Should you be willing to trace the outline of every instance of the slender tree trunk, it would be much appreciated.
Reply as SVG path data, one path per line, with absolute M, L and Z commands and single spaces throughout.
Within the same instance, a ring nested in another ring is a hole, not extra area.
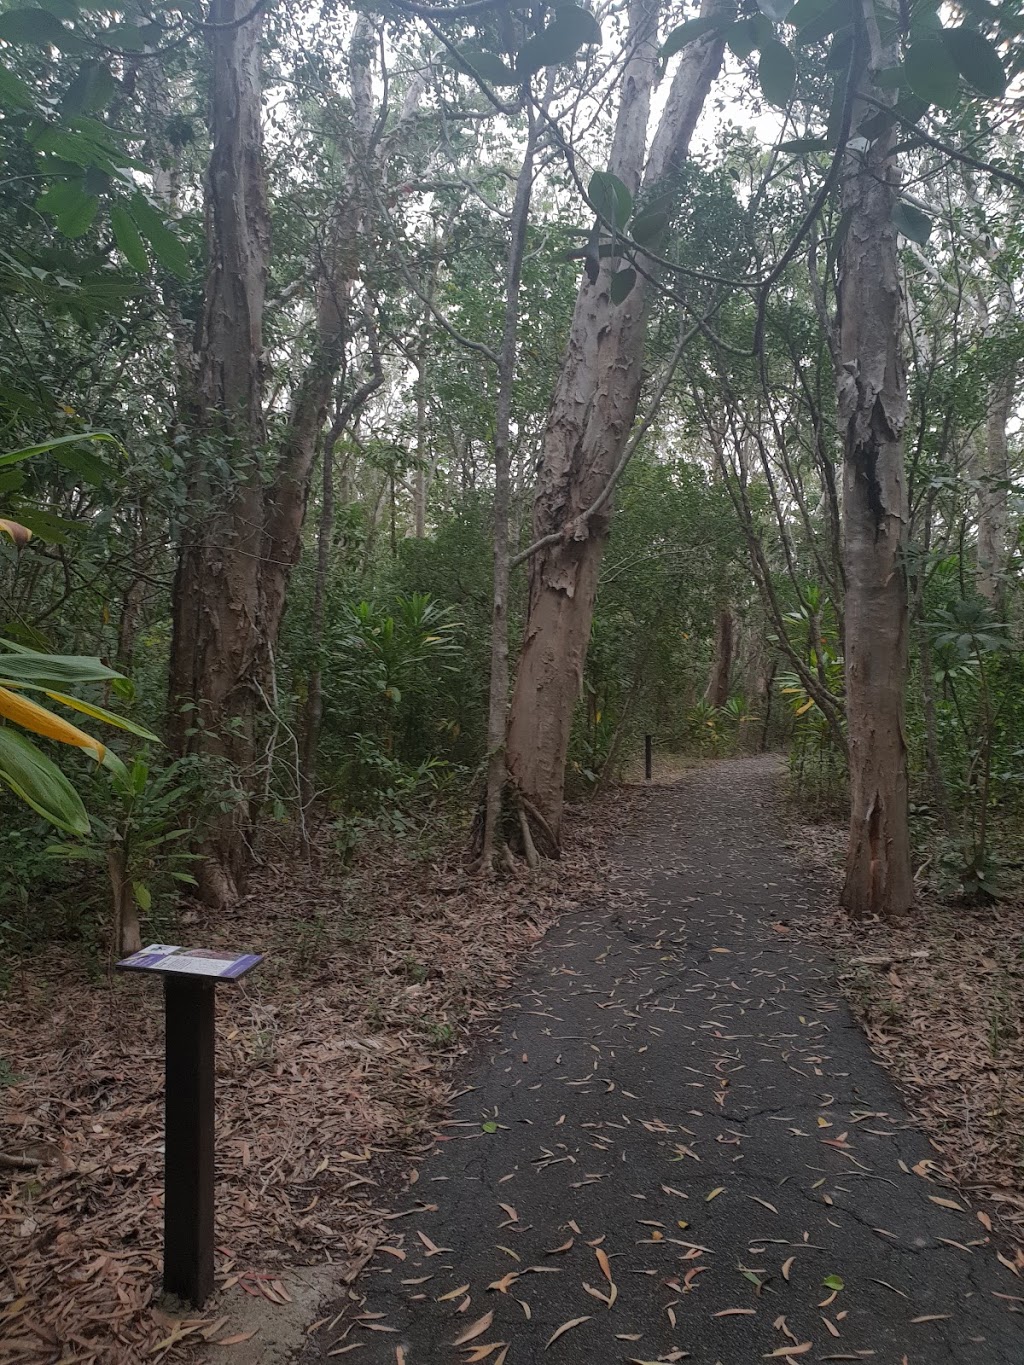
M 516 186 L 511 218 L 503 334 L 499 355 L 494 448 L 495 478 L 493 522 L 493 577 L 487 746 L 488 754 L 480 867 L 489 869 L 493 865 L 507 776 L 505 745 L 509 684 L 508 641 L 509 533 L 511 489 L 510 425 L 518 336 L 520 290 L 533 185 L 537 134 L 534 112 L 527 102 L 530 124 L 526 148 Z M 521 828 L 525 855 L 530 863 L 537 861 L 529 826 L 524 821 Z
M 140 951 L 142 947 L 141 932 L 133 889 L 127 874 L 123 846 L 117 845 L 108 848 L 107 860 L 114 915 L 114 952 L 117 957 L 124 957 Z
M 712 706 L 723 707 L 729 699 L 729 688 L 732 671 L 734 646 L 734 621 L 731 609 L 727 604 L 718 610 L 716 618 L 715 653 L 707 688 L 705 692 L 705 700 Z
M 312 801 L 315 782 L 317 748 L 323 713 L 322 666 L 319 655 L 323 642 L 323 630 L 335 516 L 334 441 L 332 432 L 324 445 L 323 455 L 321 504 L 318 530 L 317 561 L 310 629 L 310 646 L 315 655 L 308 682 L 300 763 L 300 799 L 305 810 Z
M 842 903 L 852 917 L 906 912 L 914 898 L 909 845 L 907 754 L 903 725 L 908 646 L 908 598 L 904 554 L 909 516 L 902 444 L 908 402 L 906 375 L 901 349 L 902 302 L 898 270 L 896 230 L 890 218 L 898 183 L 895 125 L 873 141 L 867 151 L 848 150 L 843 171 L 843 206 L 848 226 L 841 251 L 839 292 L 841 368 L 838 381 L 838 407 L 844 439 L 844 563 L 846 583 L 846 668 L 851 810 L 849 845 Z M 890 64 L 878 40 L 873 10 L 866 3 L 857 38 L 861 56 L 851 79 L 858 80 L 853 132 L 890 96 L 871 83 L 871 71 Z
M 1009 476 L 1007 426 L 1012 412 L 1016 385 L 1016 375 L 1011 373 L 994 381 L 990 387 L 985 426 L 985 462 L 980 472 L 982 488 L 979 498 L 978 513 L 977 583 L 979 592 L 994 608 L 998 608 L 1002 598 L 1001 581 L 1007 554 Z
M 565 769 L 573 714 L 583 676 L 599 570 L 612 516 L 611 499 L 589 518 L 582 517 L 609 483 L 632 430 L 640 393 L 648 311 L 648 288 L 642 275 L 622 304 L 612 303 L 609 290 L 615 262 L 604 259 L 593 280 L 585 276 L 578 293 L 566 351 L 548 413 L 533 520 L 535 539 L 557 533 L 561 538 L 531 557 L 528 614 L 507 732 L 507 765 L 523 797 L 539 815 L 548 838 L 556 847 L 560 837 Z M 651 98 L 657 67 L 657 0 L 630 0 L 627 48 L 631 54 L 625 68 L 608 169 L 635 194 L 641 185 Z M 644 189 L 653 189 L 679 170 L 686 158 L 693 129 L 721 63 L 724 41 L 710 36 L 691 45 L 681 57 L 643 175 Z M 704 0 L 702 14 L 728 14 L 733 0 Z

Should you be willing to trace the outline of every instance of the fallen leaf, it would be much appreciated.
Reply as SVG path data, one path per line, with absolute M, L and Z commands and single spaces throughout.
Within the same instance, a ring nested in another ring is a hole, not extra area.
M 930 1201 L 944 1208 L 963 1213 L 968 1211 L 954 1201 L 936 1196 L 928 1196 Z
M 715 1312 L 712 1316 L 716 1318 L 743 1315 L 756 1315 L 756 1310 L 752 1308 L 735 1307 Z
M 794 1345 L 789 1345 L 778 1348 L 771 1352 L 765 1354 L 762 1358 L 767 1359 L 778 1359 L 786 1357 L 805 1354 L 813 1349 L 813 1342 L 808 1341 Z
M 706 1197 L 705 1202 L 710 1202 L 724 1192 L 726 1187 L 715 1187 Z
M 446 1302 L 459 1297 L 466 1293 L 469 1289 L 470 1285 L 466 1284 L 456 1289 L 452 1290 L 445 1294 L 438 1297 L 437 1302 Z
M 547 1349 L 558 1339 L 564 1334 L 570 1330 L 590 1320 L 590 1316 L 586 1315 L 572 1319 L 559 1326 L 545 1344 L 545 1349 Z
M 796 1258 L 791 1255 L 784 1263 L 781 1269 L 781 1271 L 783 1278 L 786 1282 L 790 1281 L 791 1270 Z
M 468 1326 L 452 1344 L 454 1346 L 459 1346 L 476 1338 L 488 1329 L 493 1321 L 494 1313 L 490 1311 Z

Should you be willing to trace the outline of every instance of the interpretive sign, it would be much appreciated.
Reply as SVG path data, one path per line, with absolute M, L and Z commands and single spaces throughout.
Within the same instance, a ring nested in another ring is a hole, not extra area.
M 261 955 L 153 943 L 116 964 L 120 970 L 158 973 L 163 976 L 165 1001 L 165 1091 L 164 1290 L 201 1308 L 214 1286 L 215 985 L 218 981 L 233 982 L 263 960 Z
M 116 964 L 119 969 L 181 974 L 227 980 L 236 980 L 262 960 L 262 956 L 255 954 L 236 955 L 219 950 L 188 948 L 174 945 L 152 944 Z

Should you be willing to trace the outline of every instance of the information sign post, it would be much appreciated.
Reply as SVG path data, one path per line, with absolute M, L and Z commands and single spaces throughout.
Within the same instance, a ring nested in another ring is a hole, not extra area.
M 164 1290 L 200 1308 L 213 1290 L 214 1279 L 215 982 L 236 980 L 262 960 L 261 955 L 236 955 L 220 951 L 155 944 L 116 964 L 121 971 L 156 972 L 164 977 L 165 1013 L 165 1085 Z

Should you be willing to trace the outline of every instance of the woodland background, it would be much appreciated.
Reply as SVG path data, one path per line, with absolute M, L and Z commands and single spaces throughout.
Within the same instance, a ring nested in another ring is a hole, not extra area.
M 111 958 L 143 941 L 281 936 L 295 970 L 361 969 L 358 1027 L 395 1040 L 392 987 L 425 987 L 451 941 L 418 944 L 415 914 L 391 926 L 368 883 L 426 876 L 483 887 L 478 942 L 520 951 L 559 894 L 593 874 L 562 835 L 565 799 L 584 828 L 586 805 L 636 764 L 644 733 L 684 761 L 777 747 L 788 755 L 791 796 L 806 818 L 849 820 L 844 909 L 911 941 L 949 914 L 978 934 L 984 1004 L 964 1055 L 1019 1065 L 1024 713 L 1021 655 L 1022 35 L 1020 3 L 705 0 L 699 12 L 650 0 L 594 6 L 281 3 L 129 4 L 50 0 L 0 10 L 0 600 L 0 887 L 0 990 L 42 1028 L 62 989 L 101 1013 Z M 416 1046 L 439 1058 L 471 1014 L 468 962 L 452 997 L 415 1023 Z M 989 1149 L 1015 1133 L 999 1164 L 1003 1189 L 1020 1186 L 1021 1118 L 999 1111 Z M 16 1035 L 0 1075 L 16 1100 L 26 1037 Z M 879 1029 L 906 1011 L 859 983 Z M 513 907 L 539 897 L 544 904 L 524 926 Z M 309 894 L 280 918 L 290 884 Z

